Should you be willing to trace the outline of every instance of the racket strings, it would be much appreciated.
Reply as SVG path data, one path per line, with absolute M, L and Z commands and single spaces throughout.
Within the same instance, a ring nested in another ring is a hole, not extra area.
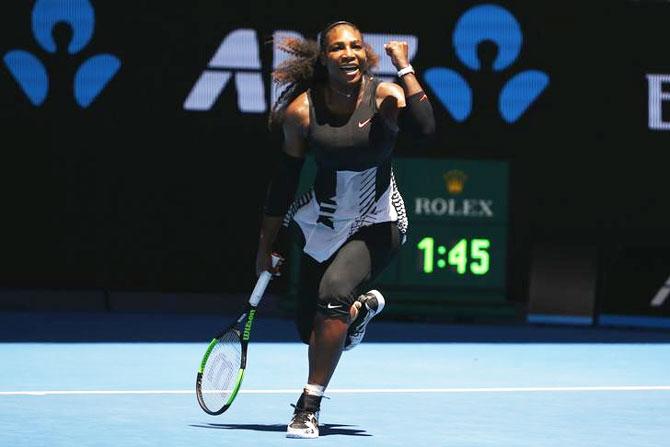
M 218 411 L 226 405 L 235 388 L 237 376 L 240 368 L 242 355 L 239 332 L 235 330 L 231 330 L 224 334 L 219 340 L 212 350 L 206 363 L 203 371 L 201 384 L 202 398 L 206 407 L 213 411 Z

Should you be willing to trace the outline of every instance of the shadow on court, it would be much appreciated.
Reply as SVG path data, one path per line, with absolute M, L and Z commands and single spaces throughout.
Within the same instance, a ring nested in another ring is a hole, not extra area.
M 286 432 L 286 424 L 219 424 L 209 423 L 207 424 L 191 424 L 190 427 L 213 429 L 236 430 L 244 430 L 268 432 Z M 373 436 L 364 430 L 346 427 L 355 427 L 350 425 L 332 424 L 320 424 L 319 429 L 319 435 L 322 436 L 335 435 L 358 436 Z

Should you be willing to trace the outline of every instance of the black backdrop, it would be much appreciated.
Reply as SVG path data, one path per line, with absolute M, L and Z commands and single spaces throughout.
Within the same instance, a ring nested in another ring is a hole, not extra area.
M 49 97 L 41 107 L 33 107 L 4 66 L 0 70 L 0 109 L 2 145 L 0 152 L 1 260 L 0 285 L 8 287 L 45 287 L 131 289 L 174 291 L 244 291 L 251 282 L 261 205 L 271 167 L 280 147 L 279 137 L 266 131 L 267 114 L 240 114 L 232 82 L 209 111 L 197 112 L 183 110 L 184 100 L 225 36 L 237 28 L 253 28 L 263 43 L 278 29 L 295 30 L 311 36 L 335 17 L 356 22 L 364 32 L 418 35 L 419 48 L 413 63 L 419 75 L 428 67 L 445 66 L 460 72 L 475 90 L 473 114 L 462 124 L 453 120 L 429 89 L 439 125 L 436 141 L 420 148 L 404 137 L 396 148 L 398 157 L 442 157 L 505 159 L 511 162 L 510 298 L 525 300 L 529 248 L 542 240 L 575 241 L 606 245 L 649 238 L 668 244 L 670 217 L 665 199 L 667 165 L 660 162 L 669 134 L 647 130 L 647 73 L 670 73 L 670 57 L 664 47 L 670 4 L 631 2 L 615 7 L 608 2 L 494 2 L 512 12 L 521 25 L 525 41 L 518 59 L 503 72 L 469 72 L 457 59 L 450 41 L 455 22 L 464 11 L 480 2 L 452 2 L 435 7 L 434 2 L 414 1 L 410 9 L 372 3 L 349 4 L 254 1 L 242 2 L 178 1 L 93 2 L 96 20 L 94 38 L 80 54 L 46 53 L 36 44 L 29 25 L 33 2 L 7 1 L 0 6 L 0 54 L 19 48 L 36 54 L 48 68 L 50 79 Z M 515 124 L 506 124 L 497 113 L 497 94 L 505 80 L 527 68 L 548 73 L 550 85 Z M 72 79 L 76 68 L 86 57 L 107 52 L 121 59 L 121 69 L 90 107 L 81 109 L 72 98 Z M 272 59 L 272 45 L 259 46 L 267 97 Z M 61 24 L 54 31 L 56 42 L 68 42 L 70 30 Z M 486 43 L 479 47 L 482 59 L 491 59 L 496 47 Z

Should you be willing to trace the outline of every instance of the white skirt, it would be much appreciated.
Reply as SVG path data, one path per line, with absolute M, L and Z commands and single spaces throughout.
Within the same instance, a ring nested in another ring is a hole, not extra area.
M 305 242 L 303 251 L 319 262 L 323 262 L 332 256 L 347 240 L 351 236 L 363 227 L 382 222 L 398 222 L 398 227 L 404 236 L 407 229 L 407 219 L 403 200 L 396 186 L 393 174 L 389 185 L 376 201 L 375 184 L 377 167 L 362 171 L 337 171 L 337 183 L 335 196 L 319 204 L 313 190 L 297 199 L 291 207 L 285 220 L 286 225 L 292 219 L 301 229 Z

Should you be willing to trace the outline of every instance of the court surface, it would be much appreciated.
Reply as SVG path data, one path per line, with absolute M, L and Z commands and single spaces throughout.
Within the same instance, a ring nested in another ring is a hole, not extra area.
M 533 343 L 445 342 L 381 343 L 371 340 L 344 354 L 322 404 L 321 437 L 317 440 L 286 440 L 284 432 L 294 404 L 306 379 L 306 347 L 296 342 L 258 342 L 250 344 L 248 369 L 241 393 L 229 411 L 220 416 L 208 416 L 198 407 L 193 390 L 196 370 L 208 341 L 183 343 L 0 343 L 0 446 L 219 446 L 232 445 L 269 446 L 317 443 L 322 446 L 571 446 L 605 446 L 658 447 L 667 445 L 670 437 L 670 344 L 661 342 L 627 343 L 553 342 Z M 414 325 L 397 325 L 393 328 L 411 331 Z

